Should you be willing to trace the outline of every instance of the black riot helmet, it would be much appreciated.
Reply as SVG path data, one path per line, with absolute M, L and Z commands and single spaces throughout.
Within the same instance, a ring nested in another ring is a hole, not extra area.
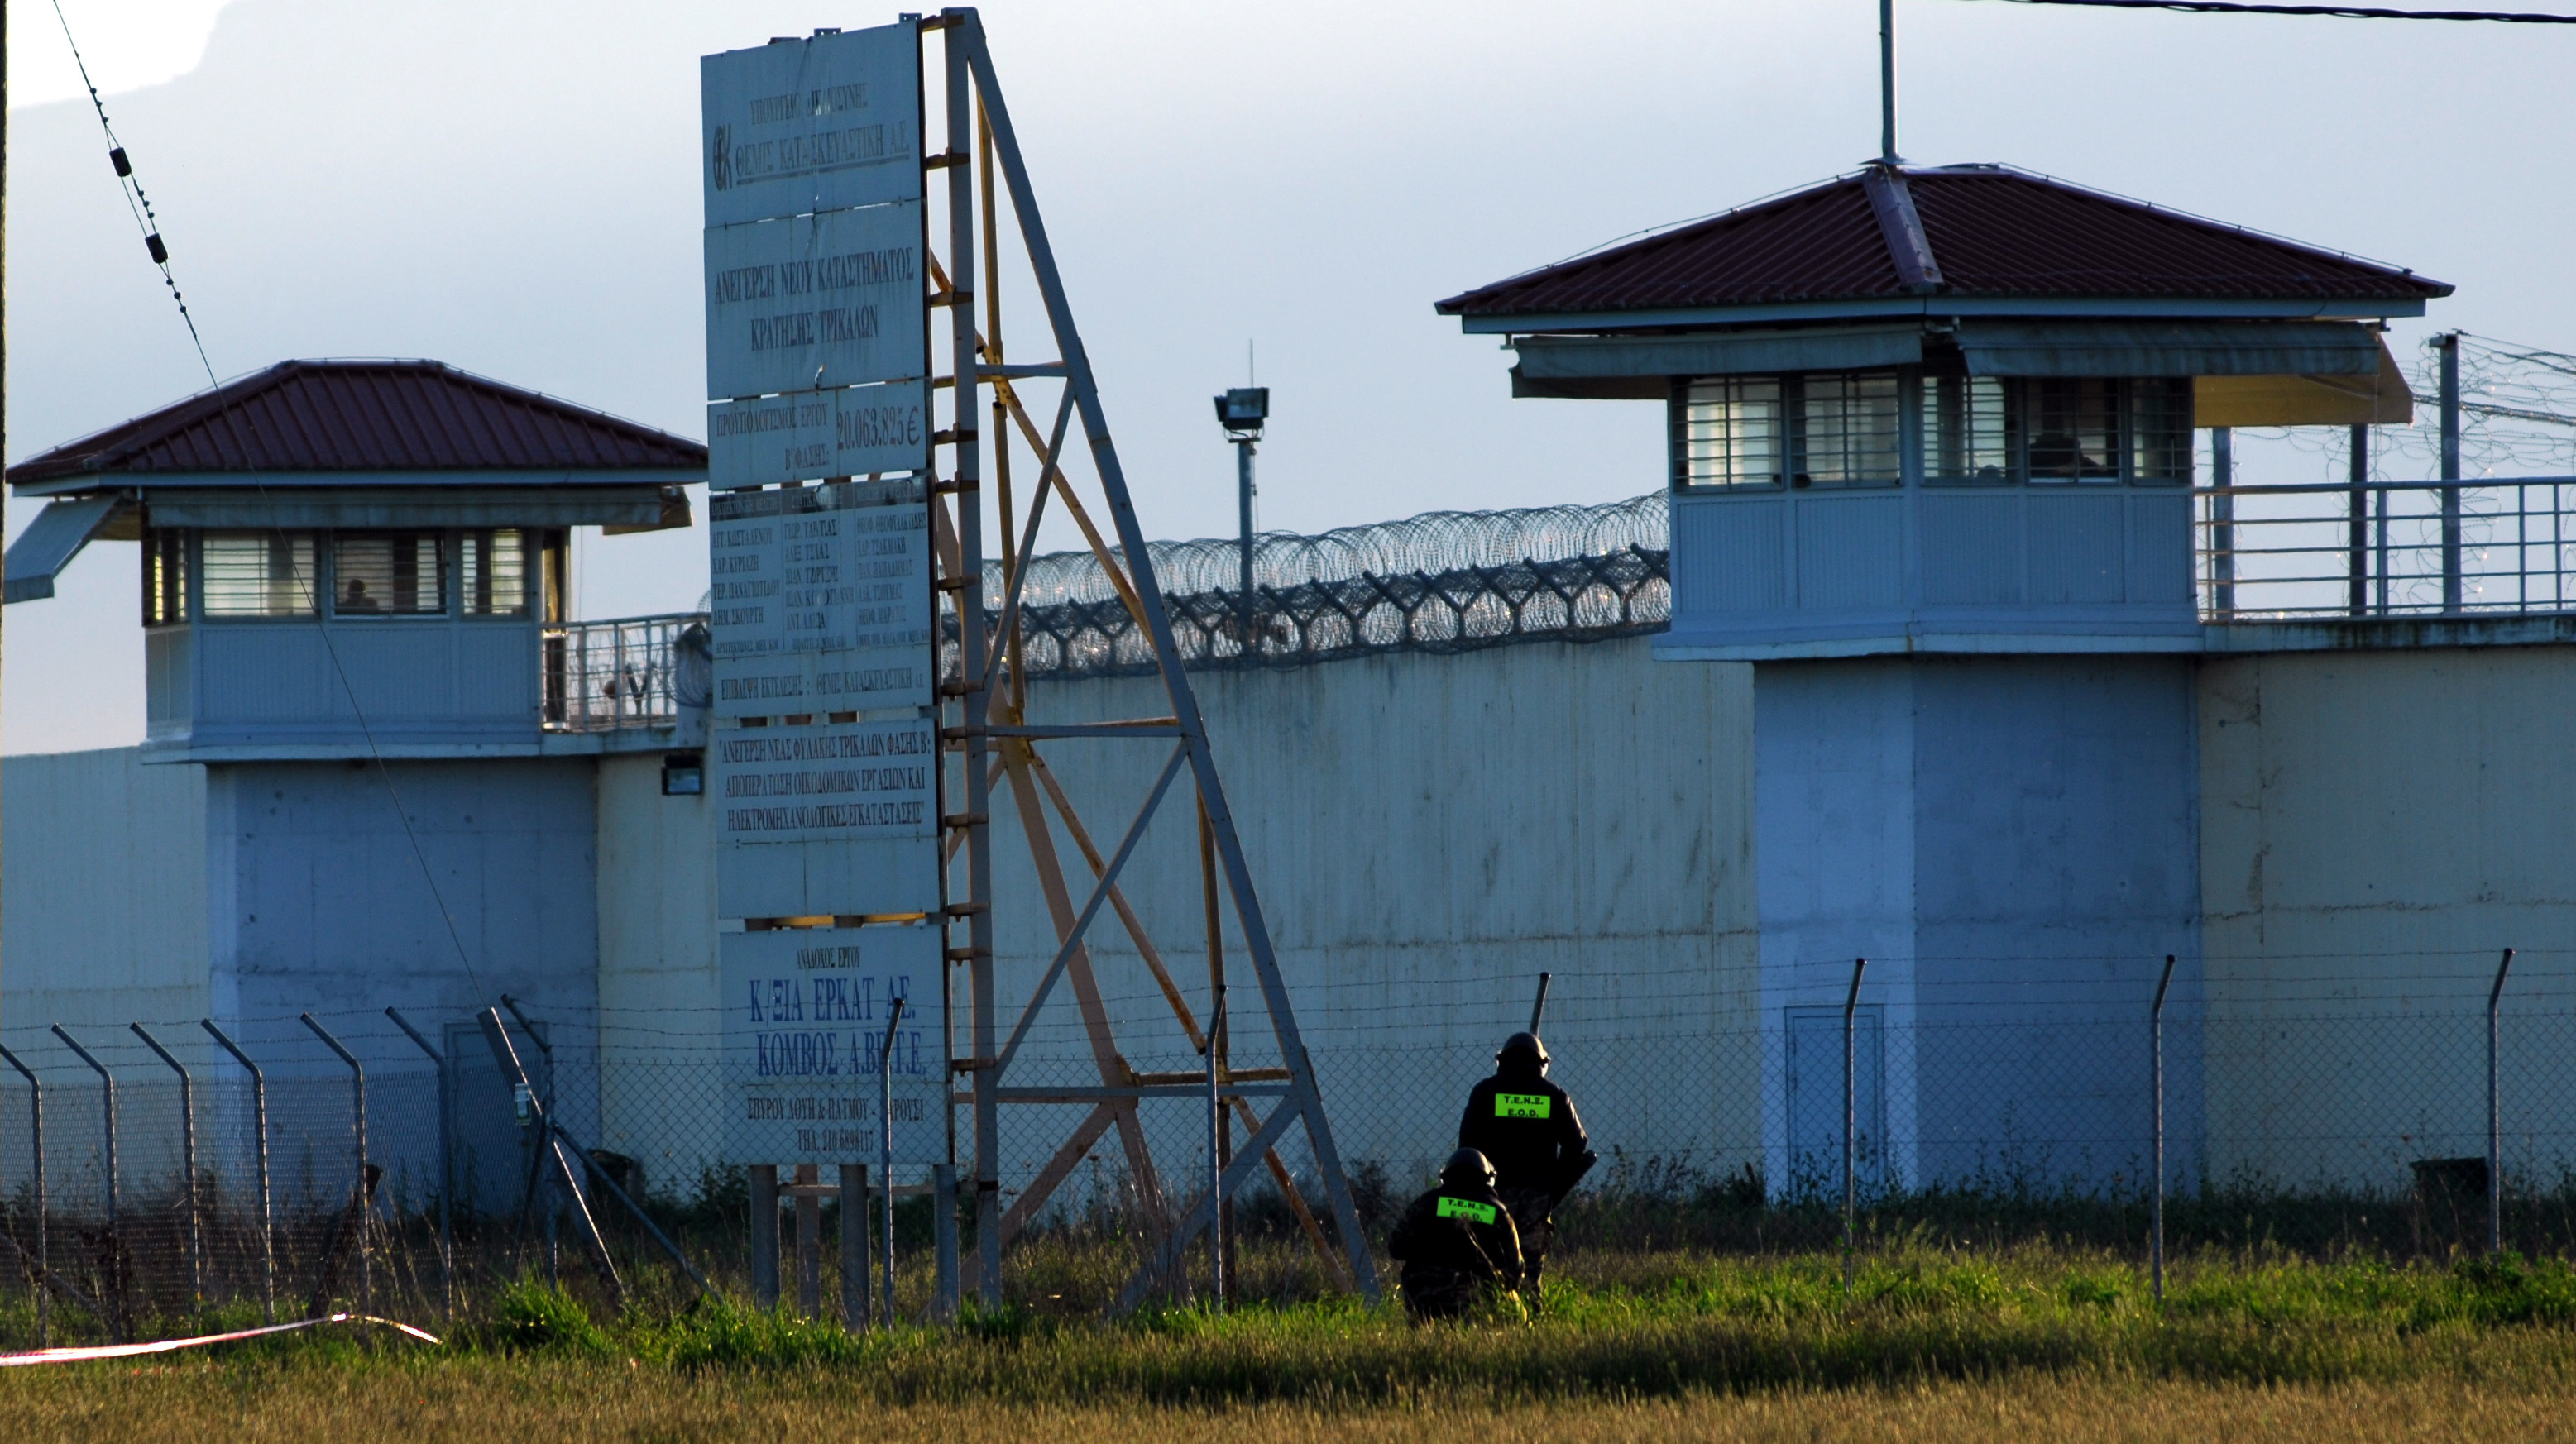
M 1494 1168 L 1483 1153 L 1473 1148 L 1459 1148 L 1449 1158 L 1441 1171 L 1441 1181 L 1450 1186 L 1492 1188 L 1496 1176 Z
M 1532 1067 L 1543 1073 L 1550 1062 L 1550 1056 L 1538 1036 L 1530 1032 L 1519 1032 L 1508 1038 L 1496 1056 L 1497 1063 L 1511 1063 L 1518 1054 Z

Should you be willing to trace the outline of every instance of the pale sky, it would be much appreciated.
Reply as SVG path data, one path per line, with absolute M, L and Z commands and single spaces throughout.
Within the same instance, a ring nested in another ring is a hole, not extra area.
M 1276 415 L 1261 457 L 1263 525 L 1305 531 L 1427 510 L 1610 500 L 1660 484 L 1659 406 L 1508 399 L 1503 354 L 1431 313 L 1434 299 L 1621 236 L 1826 178 L 1876 151 L 1875 0 L 1574 6 L 1525 3 L 1005 4 L 984 7 L 997 61 L 1148 532 L 1171 537 L 1231 532 L 1233 465 L 1206 398 L 1241 379 L 1250 338 Z M 426 356 L 695 437 L 704 435 L 696 57 L 782 35 L 890 22 L 895 11 L 812 4 L 455 0 L 405 6 L 326 0 L 63 0 L 146 187 L 221 376 L 300 356 Z M 2075 11 L 1963 0 L 1901 0 L 1902 151 L 1917 162 L 1999 161 L 2411 267 L 2461 287 L 2397 345 L 2435 324 L 2576 351 L 2576 186 L 2576 29 Z M 190 394 L 205 382 L 122 201 L 48 5 L 10 7 L 6 453 L 11 461 Z M 142 660 L 132 545 L 98 544 L 72 566 L 54 599 L 9 607 L 0 745 L 15 753 L 127 744 L 142 735 Z M 703 531 L 583 542 L 579 605 L 591 617 L 689 608 L 706 586 Z M 1025 339 L 1037 314 L 1005 289 Z M 36 508 L 11 504 L 11 535 Z

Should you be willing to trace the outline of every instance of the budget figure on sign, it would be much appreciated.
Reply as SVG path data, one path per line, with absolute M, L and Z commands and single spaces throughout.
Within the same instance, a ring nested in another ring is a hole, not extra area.
M 1534 1031 L 1512 1034 L 1497 1055 L 1497 1072 L 1474 1087 L 1459 1128 L 1459 1147 L 1481 1152 L 1496 1169 L 1498 1195 L 1513 1215 L 1523 1256 L 1526 1292 L 1535 1304 L 1544 1258 L 1554 1236 L 1553 1211 L 1597 1160 L 1567 1092 L 1545 1076 L 1550 1057 Z
M 1522 1278 L 1522 1257 L 1513 1217 L 1493 1188 L 1494 1170 L 1482 1154 L 1464 1147 L 1451 1155 L 1441 1174 L 1439 1186 L 1412 1201 L 1389 1238 L 1389 1252 L 1401 1265 L 1401 1293 L 1408 1312 L 1417 1321 L 1460 1318 L 1490 1306 L 1518 1314 L 1515 1292 Z

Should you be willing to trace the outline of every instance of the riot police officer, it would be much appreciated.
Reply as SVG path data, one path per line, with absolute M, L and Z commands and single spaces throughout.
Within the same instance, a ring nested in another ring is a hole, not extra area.
M 1522 1261 L 1514 1217 L 1494 1190 L 1494 1168 L 1479 1151 L 1463 1147 L 1452 1154 L 1441 1172 L 1440 1186 L 1416 1198 L 1400 1218 L 1389 1240 L 1390 1254 L 1402 1264 L 1401 1292 L 1408 1311 L 1418 1321 L 1459 1317 L 1511 1293 L 1521 1283 Z
M 1512 1034 L 1496 1056 L 1498 1071 L 1473 1089 L 1458 1131 L 1460 1147 L 1480 1151 L 1495 1165 L 1498 1194 L 1514 1216 L 1523 1256 L 1526 1288 L 1535 1300 L 1546 1251 L 1553 1240 L 1553 1210 L 1597 1161 L 1567 1091 L 1544 1076 L 1551 1060 L 1541 1040 L 1531 1032 Z

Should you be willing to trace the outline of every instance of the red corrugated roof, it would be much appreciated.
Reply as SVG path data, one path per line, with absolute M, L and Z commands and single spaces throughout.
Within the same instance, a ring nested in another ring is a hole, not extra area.
M 2113 298 L 2416 301 L 2450 294 L 2452 287 L 2404 271 L 1999 166 L 1906 169 L 1903 174 L 1944 283 L 1936 295 L 2008 298 Z M 1619 247 L 1528 273 L 1438 302 L 1443 314 L 1508 315 L 1736 306 L 1795 302 L 1910 298 L 1857 174 Z
M 697 442 L 428 361 L 291 360 L 32 458 L 6 472 L 12 484 L 83 477 L 221 473 L 398 472 L 408 471 L 633 472 L 636 480 L 693 480 L 707 467 L 707 449 Z

